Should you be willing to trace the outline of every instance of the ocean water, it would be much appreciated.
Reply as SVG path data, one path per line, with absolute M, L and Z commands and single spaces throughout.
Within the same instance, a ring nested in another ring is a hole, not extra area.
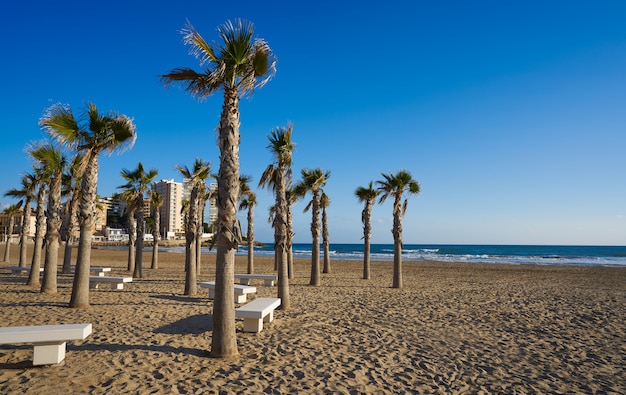
M 558 265 L 591 266 L 626 266 L 626 246 L 566 246 L 510 245 L 418 245 L 412 244 L 403 246 L 403 261 L 424 261 L 517 264 Z M 330 251 L 331 259 L 358 260 L 363 260 L 363 244 L 330 244 Z M 393 244 L 371 244 L 371 260 L 386 261 L 393 261 Z M 300 243 L 293 246 L 294 256 L 300 258 L 311 258 L 311 244 Z M 255 255 L 264 256 L 270 256 L 274 254 L 272 243 L 255 247 Z M 180 247 L 163 248 L 164 251 L 177 251 L 184 252 L 184 248 Z M 237 255 L 247 255 L 247 248 L 242 246 L 238 251 Z M 211 251 L 204 249 L 203 253 L 215 253 L 215 250 Z

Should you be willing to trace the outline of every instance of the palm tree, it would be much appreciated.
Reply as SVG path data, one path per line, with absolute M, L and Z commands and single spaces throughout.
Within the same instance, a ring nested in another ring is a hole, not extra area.
M 98 174 L 98 159 L 101 152 L 111 153 L 132 147 L 136 137 L 135 126 L 129 117 L 111 112 L 105 115 L 100 113 L 94 103 L 88 103 L 88 107 L 85 113 L 85 121 L 79 124 L 70 108 L 59 104 L 50 107 L 40 123 L 48 132 L 62 143 L 76 149 L 85 156 L 85 167 L 81 184 L 81 194 L 78 217 L 80 230 L 80 236 L 75 274 L 69 306 L 73 308 L 89 308 L 89 286 L 91 239 L 95 223 L 95 217 Z
M 63 175 L 68 163 L 66 156 L 61 151 L 61 150 L 50 143 L 44 143 L 29 153 L 38 163 L 43 172 L 44 177 L 48 180 L 49 188 L 46 221 L 46 231 L 45 238 L 46 252 L 44 264 L 44 274 L 41 289 L 42 293 L 57 293 L 57 275 L 59 242 L 60 238 L 61 216 L 61 191 Z
M 163 198 L 160 194 L 156 192 L 155 185 L 153 182 L 152 188 L 149 192 L 152 214 L 154 220 L 153 233 L 152 231 L 153 239 L 153 249 L 151 265 L 151 269 L 158 269 L 158 248 L 160 237 L 160 207 L 164 205 Z
M 35 174 L 27 173 L 22 176 L 21 181 L 22 186 L 21 189 L 13 188 L 6 192 L 5 195 L 22 199 L 19 201 L 24 203 L 22 212 L 23 214 L 20 229 L 20 253 L 18 266 L 24 267 L 27 259 L 27 242 L 30 229 L 31 209 L 31 202 L 35 197 L 35 190 L 37 186 Z
M 363 234 L 364 244 L 363 279 L 367 280 L 371 278 L 370 267 L 370 241 L 372 228 L 371 227 L 371 214 L 373 206 L 379 193 L 379 191 L 373 187 L 373 181 L 370 181 L 368 187 L 361 186 L 356 189 L 355 194 L 359 201 L 366 204 L 362 212 Z
M 290 308 L 289 281 L 287 238 L 290 227 L 287 218 L 288 203 L 287 198 L 287 190 L 290 180 L 292 157 L 295 146 L 291 139 L 293 126 L 290 122 L 287 127 L 278 127 L 272 130 L 268 138 L 270 144 L 267 146 L 274 158 L 273 162 L 265 170 L 259 182 L 259 186 L 273 188 L 275 195 L 274 216 L 273 220 L 275 236 L 275 259 L 278 264 L 278 295 L 281 300 L 281 309 L 286 310 Z
M 322 189 L 330 176 L 330 171 L 324 172 L 321 168 L 311 169 L 306 168 L 301 170 L 302 180 L 294 186 L 294 191 L 298 196 L 305 197 L 309 192 L 313 195 L 312 199 L 303 210 L 305 212 L 312 208 L 312 220 L 311 224 L 312 242 L 312 260 L 310 285 L 319 286 L 320 282 L 319 248 L 320 244 L 320 219 L 321 197 Z
M 247 209 L 247 227 L 248 260 L 247 273 L 250 274 L 254 274 L 254 207 L 256 204 L 256 194 L 251 189 L 249 184 L 252 180 L 251 176 L 241 175 L 240 178 L 240 200 L 239 209 L 243 210 Z
M 8 227 L 5 232 L 6 242 L 4 256 L 4 262 L 9 262 L 10 254 L 10 243 L 15 223 L 15 217 L 20 214 L 21 205 L 22 201 L 21 203 L 11 205 L 4 209 L 3 213 L 9 216 L 9 223 Z
M 190 198 L 187 210 L 185 225 L 186 247 L 186 256 L 185 265 L 186 277 L 184 295 L 195 295 L 197 291 L 197 249 L 198 227 L 201 226 L 201 205 L 204 200 L 203 193 L 206 188 L 205 181 L 210 174 L 210 163 L 197 158 L 194 162 L 193 169 L 190 170 L 187 166 L 178 165 L 176 168 L 185 178 L 191 188 Z
M 135 252 L 135 264 L 133 274 L 134 278 L 143 278 L 143 246 L 145 229 L 144 224 L 144 200 L 145 194 L 152 182 L 159 172 L 155 169 L 151 169 L 146 172 L 141 162 L 138 162 L 137 168 L 133 170 L 123 169 L 120 174 L 127 183 L 118 187 L 123 190 L 122 194 L 126 194 L 130 197 L 134 197 L 134 201 L 130 203 L 134 208 L 135 218 L 128 218 L 129 222 L 136 221 L 137 236 L 137 240 Z
M 76 154 L 73 159 L 64 177 L 65 186 L 69 195 L 66 204 L 66 213 L 61 230 L 61 235 L 65 240 L 64 257 L 62 273 L 67 274 L 71 273 L 72 244 L 75 240 L 73 235 L 77 228 L 77 217 L 78 205 L 81 191 L 80 186 L 82 178 L 82 172 L 84 169 L 83 163 L 84 157 L 80 154 Z
M 236 340 L 234 306 L 234 259 L 241 237 L 237 225 L 237 202 L 239 195 L 239 129 L 240 125 L 239 104 L 240 97 L 253 92 L 255 88 L 263 86 L 275 73 L 275 59 L 269 46 L 263 39 L 253 39 L 254 25 L 246 20 L 235 20 L 235 22 L 228 21 L 217 29 L 223 43 L 210 46 L 189 22 L 183 31 L 185 44 L 192 45 L 191 53 L 200 59 L 201 65 L 207 64 L 208 68 L 200 73 L 188 68 L 177 68 L 161 77 L 166 86 L 176 82 L 182 84 L 188 92 L 202 100 L 220 90 L 224 91 L 224 99 L 218 132 L 218 145 L 220 149 L 220 164 L 218 176 L 218 209 L 216 267 L 216 283 L 213 313 L 213 330 L 211 353 L 212 357 L 229 357 L 238 355 Z
M 392 232 L 394 240 L 394 263 L 393 288 L 402 288 L 402 218 L 406 211 L 408 203 L 407 198 L 402 203 L 402 198 L 405 193 L 417 195 L 420 193 L 420 186 L 418 181 L 414 180 L 409 172 L 401 169 L 398 173 L 382 174 L 384 179 L 377 182 L 379 186 L 380 196 L 379 203 L 382 204 L 388 197 L 393 196 L 394 200 L 393 211 L 393 227 Z
M 327 209 L 330 203 L 330 199 L 325 192 L 322 192 L 320 200 L 321 207 L 322 227 L 322 236 L 323 254 L 324 262 L 323 269 L 322 273 L 330 273 L 330 261 L 329 242 L 328 221 L 326 209 Z

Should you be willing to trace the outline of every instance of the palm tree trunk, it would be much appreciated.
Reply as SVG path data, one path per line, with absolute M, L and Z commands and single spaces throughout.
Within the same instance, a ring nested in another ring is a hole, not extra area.
M 319 238 L 320 228 L 319 209 L 320 205 L 318 192 L 314 192 L 313 201 L 311 230 L 312 234 L 312 257 L 311 272 L 310 285 L 315 286 L 320 286 L 321 283 L 320 278 L 320 242 Z
M 10 245 L 12 233 L 14 226 L 14 219 L 13 214 L 9 214 L 9 225 L 8 230 L 6 233 L 7 238 L 6 243 L 4 255 L 4 262 L 9 262 L 10 254 Z
M 47 228 L 46 235 L 46 253 L 44 267 L 44 274 L 41 289 L 42 293 L 57 293 L 57 278 L 58 256 L 60 234 L 59 233 L 62 221 L 60 215 L 61 191 L 61 174 L 51 179 L 48 203 L 48 212 L 46 224 Z
M 89 291 L 90 257 L 92 240 L 91 239 L 95 223 L 96 202 L 97 192 L 98 168 L 98 152 L 93 151 L 87 156 L 88 161 L 81 184 L 81 196 L 79 206 L 78 218 L 80 230 L 80 234 L 75 271 L 72 290 L 69 307 L 74 308 L 89 308 Z
M 152 261 L 150 265 L 150 269 L 159 269 L 159 239 L 161 238 L 159 234 L 160 219 L 158 214 L 159 210 L 157 208 L 154 218 L 154 230 L 152 233 Z
M 286 183 L 285 177 L 286 171 L 285 166 L 281 164 L 277 170 L 275 183 L 276 193 L 275 235 L 276 243 L 276 256 L 278 259 L 278 296 L 281 300 L 280 310 L 288 310 L 290 307 L 289 278 L 287 256 L 287 239 L 288 235 L 287 214 Z
M 31 199 L 27 197 L 24 207 L 20 239 L 20 253 L 18 266 L 24 267 L 27 260 L 27 251 L 28 235 L 30 230 L 31 208 Z
M 327 218 L 326 210 L 322 209 L 322 234 L 323 244 L 324 260 L 323 273 L 331 273 L 330 264 L 329 240 Z
M 235 252 L 241 240 L 241 236 L 236 217 L 239 194 L 239 136 L 240 119 L 238 103 L 239 99 L 236 87 L 224 87 L 224 103 L 220 121 L 218 143 L 220 150 L 220 165 L 218 175 L 218 196 L 217 201 L 218 211 L 217 234 L 216 271 L 216 282 L 213 312 L 213 328 L 211 350 L 211 356 L 224 358 L 238 356 L 236 337 L 234 296 L 234 278 Z
M 40 284 L 40 277 L 41 257 L 43 245 L 43 238 L 45 230 L 44 225 L 45 213 L 44 215 L 45 205 L 45 186 L 41 184 L 37 197 L 36 220 L 36 224 L 35 239 L 30 273 L 29 274 L 28 285 L 35 286 Z
M 363 275 L 363 279 L 368 280 L 371 278 L 370 261 L 370 253 L 371 245 L 370 247 L 371 229 L 371 212 L 373 204 L 373 200 L 369 200 L 366 202 L 366 206 L 363 212 L 364 232 L 364 258 Z
M 158 207 L 155 211 L 154 216 L 155 221 L 154 225 L 153 236 L 153 248 L 151 265 L 151 269 L 158 269 L 158 249 L 160 237 L 159 231 L 160 223 L 160 215 Z
M 292 281 L 295 277 L 293 262 L 293 240 L 294 234 L 293 229 L 292 204 L 288 201 L 287 210 L 287 255 L 288 277 Z
M 69 202 L 68 219 L 66 240 L 64 252 L 64 258 L 62 270 L 62 274 L 71 274 L 71 261 L 74 238 L 73 235 L 76 228 L 77 214 L 79 190 L 80 189 L 76 188 L 72 197 Z
M 198 198 L 198 186 L 194 185 L 190 195 L 189 210 L 187 218 L 187 223 L 185 227 L 186 245 L 186 260 L 185 265 L 186 277 L 184 295 L 195 295 L 197 292 L 197 284 L 198 262 L 197 257 L 198 245 L 197 241 L 198 211 Z
M 131 208 L 128 213 L 128 233 L 129 237 L 128 246 L 128 259 L 127 270 L 133 274 L 135 270 L 135 258 L 136 232 L 135 213 L 135 209 Z
M 397 195 L 394 205 L 393 235 L 394 239 L 394 263 L 393 284 L 393 288 L 402 288 L 403 284 L 402 279 L 402 239 L 401 208 L 401 197 Z
M 133 278 L 143 278 L 143 271 L 142 273 L 143 266 L 143 256 L 144 234 L 144 225 L 143 194 L 137 198 L 137 202 L 135 203 L 137 207 L 135 214 L 136 220 L 137 237 L 135 255 L 135 266 L 133 272 Z
M 254 224 L 253 205 L 250 205 L 248 209 L 247 221 L 248 225 L 247 235 L 248 249 L 248 265 L 247 270 L 248 274 L 254 274 Z

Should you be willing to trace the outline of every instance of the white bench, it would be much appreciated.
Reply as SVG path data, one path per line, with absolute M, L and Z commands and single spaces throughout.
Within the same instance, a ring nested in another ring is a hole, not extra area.
M 97 289 L 100 283 L 111 283 L 111 289 L 123 289 L 124 283 L 128 283 L 132 282 L 132 277 L 117 277 L 95 276 L 90 276 L 89 278 L 90 284 L 90 288 Z
M 72 340 L 82 340 L 92 333 L 92 324 L 68 324 L 63 325 L 26 326 L 20 327 L 6 327 L 0 328 L 0 344 L 30 343 L 34 343 L 33 365 L 40 365 L 57 364 L 63 361 L 65 357 L 66 347 L 66 342 Z
M 235 278 L 240 280 L 240 284 L 249 285 L 251 279 L 255 279 L 264 280 L 264 286 L 274 286 L 275 281 L 278 281 L 278 274 L 234 274 Z
M 258 298 L 253 301 L 235 310 L 235 314 L 237 318 L 244 318 L 244 326 L 243 330 L 246 332 L 260 332 L 263 328 L 263 322 L 271 322 L 273 319 L 273 313 L 276 308 L 280 306 L 281 302 L 281 298 Z
M 98 276 L 105 276 L 106 271 L 107 272 L 111 272 L 111 268 L 109 267 L 90 267 L 90 273 L 92 273 Z M 75 268 L 73 268 L 71 270 L 73 274 L 75 272 Z
M 7 266 L 9 267 L 4 267 L 1 269 L 10 270 L 12 274 L 21 274 L 21 272 L 30 272 L 31 268 L 30 267 L 16 266 Z M 43 272 L 45 268 L 41 267 L 40 267 L 40 272 Z
M 256 287 L 246 285 L 236 284 L 234 286 L 234 299 L 235 303 L 245 303 L 247 299 L 247 294 L 256 293 Z M 214 299 L 215 293 L 215 282 L 200 282 L 199 285 L 203 288 L 208 288 L 209 299 Z

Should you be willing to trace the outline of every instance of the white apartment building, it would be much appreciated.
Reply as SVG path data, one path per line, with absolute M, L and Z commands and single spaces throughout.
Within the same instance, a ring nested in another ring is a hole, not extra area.
M 183 197 L 183 184 L 172 180 L 162 180 L 155 183 L 155 191 L 163 198 L 163 204 L 160 209 L 160 234 L 165 238 L 176 233 L 180 233 L 183 232 L 183 216 L 181 212 Z

